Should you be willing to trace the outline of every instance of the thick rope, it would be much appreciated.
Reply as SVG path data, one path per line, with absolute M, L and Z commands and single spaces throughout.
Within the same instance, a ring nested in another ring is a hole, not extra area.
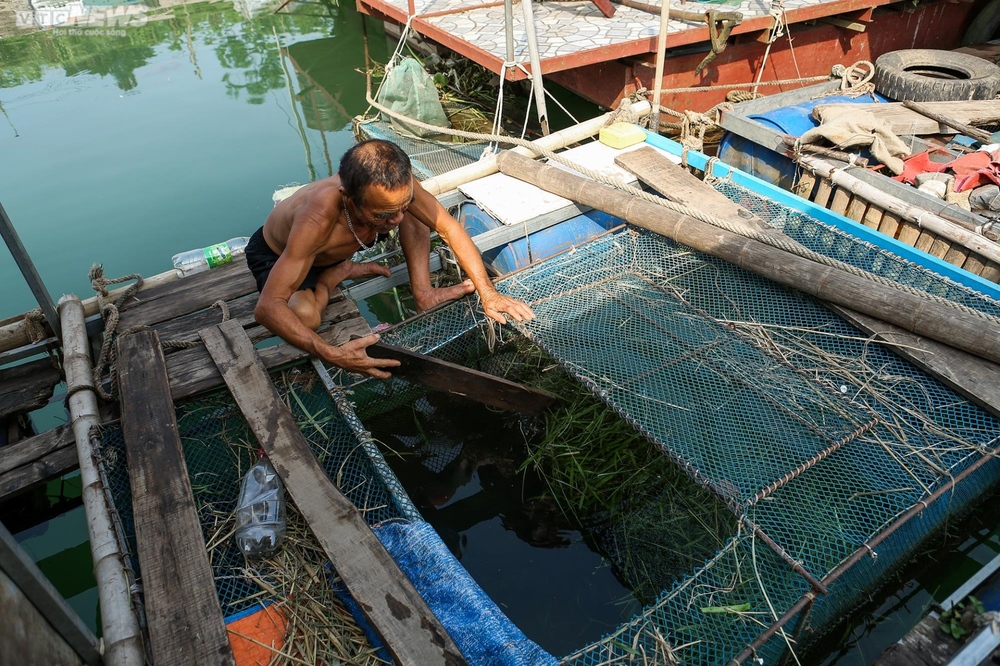
M 93 264 L 89 276 L 93 288 L 97 294 L 99 308 L 105 320 L 104 334 L 99 358 L 93 369 L 93 382 L 99 395 L 106 400 L 113 400 L 117 390 L 117 376 L 111 372 L 111 391 L 104 390 L 101 380 L 105 372 L 116 365 L 116 352 L 113 343 L 117 337 L 144 330 L 150 330 L 148 326 L 137 326 L 118 333 L 117 329 L 120 321 L 120 310 L 118 305 L 136 293 L 143 286 L 143 278 L 137 273 L 109 280 L 105 278 L 102 264 Z M 104 300 L 108 295 L 107 286 L 135 279 L 135 282 L 112 303 Z M 203 343 L 196 341 L 169 340 L 160 342 L 163 349 L 183 349 L 195 347 Z M 223 300 L 217 300 L 210 306 L 219 308 L 222 312 L 222 322 L 228 321 L 231 315 L 228 306 Z
M 523 147 L 538 155 L 568 167 L 598 182 L 612 187 L 677 213 L 688 216 L 725 230 L 829 267 L 841 270 L 855 276 L 939 303 L 947 305 L 961 312 L 974 315 L 1000 325 L 1000 319 L 976 309 L 869 272 L 807 248 L 789 238 L 759 231 L 649 193 L 576 163 L 558 154 L 525 140 L 507 136 L 482 134 L 447 128 L 446 133 L 470 139 L 494 141 Z M 427 129 L 443 129 L 417 120 L 408 118 L 380 104 L 370 96 L 370 76 L 366 93 L 370 105 L 388 115 L 403 119 L 408 123 Z
M 834 95 L 844 95 L 853 99 L 870 93 L 877 103 L 878 99 L 874 97 L 875 85 L 873 80 L 875 69 L 871 61 L 861 60 L 848 67 L 838 64 L 833 66 L 832 75 L 841 79 L 840 88 L 826 92 L 816 97 L 822 97 Z

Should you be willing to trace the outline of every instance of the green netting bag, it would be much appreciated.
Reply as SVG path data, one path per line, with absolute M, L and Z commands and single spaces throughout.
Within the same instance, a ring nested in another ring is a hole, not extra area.
M 451 127 L 448 119 L 439 100 L 437 90 L 431 77 L 417 60 L 408 56 L 388 72 L 378 95 L 378 101 L 392 110 L 409 118 L 442 127 Z M 402 134 L 424 138 L 435 136 L 435 132 L 417 127 L 391 116 L 391 125 Z

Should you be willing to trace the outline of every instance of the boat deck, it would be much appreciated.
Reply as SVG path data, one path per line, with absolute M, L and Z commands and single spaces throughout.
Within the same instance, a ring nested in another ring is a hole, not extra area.
M 899 48 L 953 48 L 962 32 L 970 4 L 931 3 L 915 10 L 910 4 L 893 4 L 893 0 L 786 0 L 783 4 L 784 20 L 800 40 L 793 50 L 787 36 L 774 44 L 763 82 L 829 75 L 832 63 L 848 64 Z M 650 12 L 616 4 L 614 16 L 606 18 L 592 1 L 574 0 L 567 2 L 536 3 L 533 8 L 542 73 L 586 98 L 609 108 L 640 85 L 652 88 L 652 58 L 656 51 L 660 0 L 649 0 Z M 670 18 L 668 33 L 669 58 L 678 58 L 665 69 L 664 89 L 754 82 L 774 20 L 771 1 L 746 0 L 732 5 L 686 2 L 673 10 L 698 13 L 740 11 L 744 20 L 732 29 L 729 53 L 721 53 L 709 71 L 693 74 L 712 40 L 707 23 Z M 391 22 L 411 25 L 412 30 L 500 75 L 507 59 L 504 3 L 469 0 L 357 0 L 361 11 Z M 506 70 L 508 80 L 528 79 L 530 70 L 523 11 L 513 9 L 514 67 Z M 722 99 L 721 94 L 694 102 L 685 96 L 664 98 L 667 107 L 683 109 L 709 106 Z M 624 58 L 637 58 L 637 64 L 617 68 L 606 65 Z M 892 5 L 880 18 L 875 9 Z M 785 90 L 802 84 L 788 84 Z

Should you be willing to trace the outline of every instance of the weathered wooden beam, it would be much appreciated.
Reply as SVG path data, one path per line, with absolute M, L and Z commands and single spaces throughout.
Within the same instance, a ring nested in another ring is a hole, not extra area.
M 912 110 L 933 120 L 956 130 L 969 137 L 977 140 L 984 144 L 989 144 L 993 142 L 991 134 L 978 128 L 972 127 L 942 112 L 936 110 L 921 103 L 907 100 L 901 102 L 905 107 Z
M 39 483 L 61 476 L 77 469 L 79 465 L 72 429 L 67 424 L 0 449 L 0 501 L 8 498 Z
M 53 394 L 54 387 L 61 381 L 61 374 L 49 358 L 45 358 L 0 370 L 0 419 L 15 414 L 27 412 L 44 406 Z
M 222 378 L 203 345 L 171 354 L 166 357 L 172 395 L 175 400 L 225 385 Z M 357 336 L 363 337 L 371 333 L 370 327 L 362 317 L 352 301 L 346 299 L 330 303 L 323 315 L 323 327 L 317 331 L 318 335 L 329 344 L 336 345 L 342 344 Z M 266 368 L 271 369 L 303 359 L 307 353 L 285 342 L 262 349 L 258 352 Z M 272 337 L 268 331 L 259 325 L 249 327 L 247 333 L 255 342 Z
M 762 219 L 743 208 L 735 205 L 726 197 L 709 186 L 682 167 L 672 162 L 655 149 L 648 146 L 615 156 L 615 163 L 635 176 L 641 181 L 670 200 L 696 206 L 703 212 L 723 218 L 736 225 L 757 231 L 774 232 Z
M 485 373 L 402 348 L 381 343 L 377 343 L 368 347 L 367 354 L 373 358 L 384 358 L 400 360 L 401 366 L 389 369 L 393 376 L 453 394 L 462 396 L 474 401 L 499 408 L 531 415 L 538 415 L 542 413 L 558 400 L 558 396 L 546 391 L 529 387 Z
M 506 151 L 498 157 L 501 171 L 559 195 L 620 217 L 635 225 L 666 236 L 680 243 L 732 263 L 781 284 L 894 324 L 919 335 L 937 340 L 994 362 L 1000 362 L 1000 339 L 994 322 L 918 295 L 842 271 L 716 227 L 634 196 Z
M 122 425 L 128 460 L 138 552 L 142 575 L 148 625 L 154 661 L 159 666 L 199 664 L 235 665 L 216 590 L 185 462 L 158 334 L 154 331 L 141 331 L 121 337 L 117 343 L 119 382 L 121 391 Z
M 102 661 L 97 639 L 1 523 L 0 526 L 0 601 L 4 610 L 4 621 L 0 623 L 0 664 L 67 664 L 84 662 L 90 666 L 98 666 Z
M 383 639 L 396 661 L 403 665 L 464 664 L 465 660 L 448 634 L 392 558 L 371 531 L 357 509 L 332 483 L 310 450 L 291 413 L 281 400 L 251 342 L 238 322 L 227 322 L 215 327 L 204 329 L 200 335 L 258 441 L 284 482 L 286 488 L 349 591 Z
M 227 301 L 254 292 L 256 285 L 247 267 L 245 257 L 236 257 L 231 264 L 141 290 L 128 303 L 123 303 L 118 327 L 120 331 L 139 326 L 149 326 L 207 308 L 217 300 Z
M 905 106 L 900 102 L 893 103 L 870 104 L 859 107 L 855 104 L 821 104 L 813 107 L 812 114 L 817 120 L 832 112 L 845 112 L 862 110 L 873 114 L 878 119 L 886 122 L 892 132 L 898 135 L 911 135 L 953 134 L 956 130 Z M 964 100 L 951 102 L 924 102 L 923 106 L 933 112 L 945 114 L 966 125 L 987 124 L 1000 120 L 1000 100 Z

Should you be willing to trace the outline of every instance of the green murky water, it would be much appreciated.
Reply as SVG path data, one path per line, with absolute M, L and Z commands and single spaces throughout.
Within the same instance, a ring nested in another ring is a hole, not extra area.
M 152 275 L 167 270 L 173 253 L 252 233 L 266 218 L 274 189 L 332 174 L 352 139 L 349 118 L 365 110 L 361 19 L 351 3 L 298 2 L 273 15 L 276 7 L 251 2 L 129 3 L 117 6 L 118 24 L 85 28 L 59 21 L 108 7 L 108 2 L 77 0 L 49 10 L 45 0 L 14 0 L 0 8 L 0 198 L 51 293 L 92 294 L 86 275 L 93 262 L 102 262 L 109 277 L 134 273 Z M 944 599 L 968 573 L 1000 551 L 1000 530 L 996 516 L 983 511 L 953 528 L 951 540 L 934 544 L 860 614 L 851 628 L 834 637 L 813 663 L 851 665 L 868 663 L 916 621 L 929 599 Z M 0 517 L 84 620 L 95 629 L 98 611 L 78 481 L 71 477 L 0 507 Z M 8 253 L 0 250 L 0 320 L 31 309 L 35 303 Z M 379 26 L 369 20 L 371 55 L 384 62 L 387 42 Z M 375 301 L 361 306 L 370 320 L 395 318 L 392 303 Z M 52 405 L 35 421 L 44 429 L 66 419 L 61 405 Z M 570 123 L 553 109 L 553 126 Z M 138 12 L 122 18 L 126 5 Z M 597 109 L 579 106 L 585 117 Z

